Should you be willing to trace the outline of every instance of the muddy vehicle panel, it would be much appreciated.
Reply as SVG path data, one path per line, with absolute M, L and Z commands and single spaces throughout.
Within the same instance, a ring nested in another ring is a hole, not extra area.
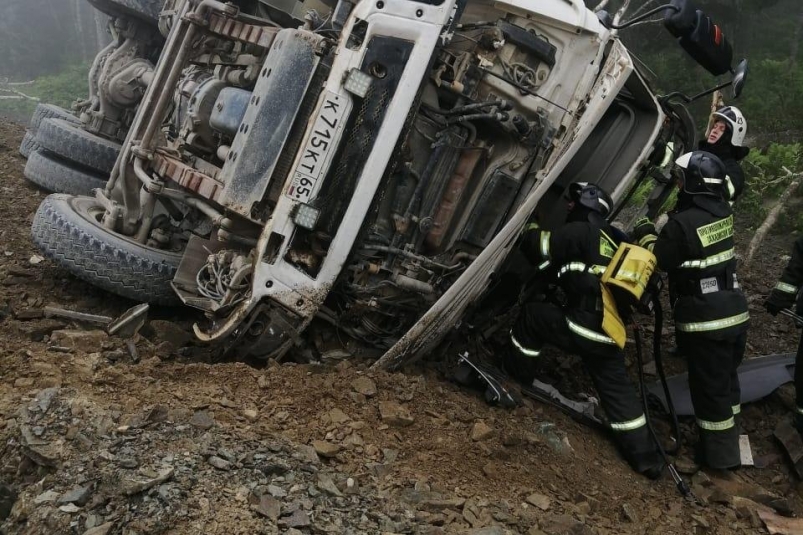
M 209 322 L 195 327 L 197 336 L 241 357 L 279 357 L 295 346 L 306 345 L 305 331 L 314 318 L 385 354 L 377 364 L 390 367 L 421 354 L 464 318 L 468 305 L 477 304 L 505 263 L 523 225 L 536 211 L 541 222 L 562 220 L 560 197 L 570 181 L 585 180 L 603 185 L 620 202 L 643 179 L 668 141 L 688 146 L 688 127 L 651 91 L 617 36 L 580 2 L 440 2 L 391 1 L 304 5 L 285 12 L 265 2 L 221 3 L 211 0 L 194 3 L 176 1 L 167 6 L 170 32 L 106 188 L 87 202 L 51 201 L 33 223 L 40 246 L 78 276 L 128 297 L 165 303 L 177 300 L 206 312 Z M 104 235 L 131 258 L 141 259 L 98 282 L 88 254 L 77 244 L 45 239 L 47 218 L 51 227 L 64 220 L 103 243 Z M 83 205 L 83 214 L 58 215 Z

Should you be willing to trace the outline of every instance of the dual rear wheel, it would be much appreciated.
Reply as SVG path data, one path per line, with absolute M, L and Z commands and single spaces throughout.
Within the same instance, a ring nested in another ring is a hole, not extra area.
M 111 232 L 103 227 L 101 221 L 106 209 L 94 198 L 55 194 L 44 199 L 34 217 L 32 228 L 32 239 L 48 258 L 80 279 L 118 295 L 137 301 L 163 305 L 178 305 L 179 301 L 170 284 L 173 279 L 182 257 L 182 253 L 158 249 L 141 244 L 127 237 Z

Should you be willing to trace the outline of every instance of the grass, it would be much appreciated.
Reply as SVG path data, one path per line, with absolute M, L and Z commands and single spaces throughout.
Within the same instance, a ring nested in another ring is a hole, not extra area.
M 74 100 L 81 98 L 86 98 L 88 94 L 88 79 L 89 64 L 75 64 L 67 67 L 58 74 L 41 77 L 35 80 L 33 84 L 16 88 L 29 96 L 39 98 L 41 102 L 54 104 L 69 109 Z M 9 116 L 22 119 L 29 118 L 38 103 L 30 100 L 5 100 L 0 100 L 0 115 Z

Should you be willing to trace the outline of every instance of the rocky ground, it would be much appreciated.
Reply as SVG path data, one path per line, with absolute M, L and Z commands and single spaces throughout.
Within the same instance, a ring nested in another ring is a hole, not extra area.
M 186 310 L 151 310 L 149 324 L 132 341 L 110 336 L 85 324 L 44 317 L 43 307 L 50 306 L 115 317 L 133 305 L 82 283 L 39 257 L 28 236 L 32 214 L 45 194 L 30 186 L 21 175 L 25 162 L 17 153 L 23 128 L 0 121 L 0 431 L 0 534 L 101 534 L 407 533 L 538 534 L 723 533 L 801 533 L 794 514 L 803 514 L 799 483 L 771 433 L 793 399 L 788 386 L 762 402 L 745 407 L 745 426 L 751 437 L 758 466 L 727 475 L 698 472 L 687 476 L 701 503 L 682 501 L 668 477 L 653 483 L 632 473 L 605 437 L 547 406 L 531 403 L 512 411 L 487 406 L 479 395 L 446 381 L 430 361 L 399 374 L 369 371 L 370 361 L 358 359 L 307 365 L 271 363 L 260 368 L 232 362 L 211 364 L 208 351 L 193 344 L 189 329 L 194 318 Z M 762 314 L 759 298 L 775 281 L 792 237 L 771 237 L 754 269 L 741 277 L 753 300 L 754 317 L 748 357 L 794 350 L 798 333 L 791 324 Z M 690 439 L 691 422 L 684 422 L 684 431 Z M 693 472 L 685 455 L 680 465 Z

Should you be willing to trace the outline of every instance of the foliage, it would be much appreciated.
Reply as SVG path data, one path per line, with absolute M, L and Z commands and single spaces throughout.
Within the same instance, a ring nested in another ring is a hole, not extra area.
M 758 131 L 775 132 L 783 132 L 795 128 L 800 128 L 803 120 L 803 68 L 799 65 L 790 65 L 788 61 L 764 59 L 753 64 L 754 69 L 749 81 L 749 92 L 745 92 L 744 106 L 750 118 L 750 126 Z
M 798 169 L 803 161 L 803 145 L 796 143 L 787 145 L 772 143 L 763 151 L 752 151 L 744 162 L 746 170 L 752 174 L 749 180 L 754 189 L 764 195 L 768 194 L 775 196 L 781 194 L 790 181 L 783 176 L 787 174 L 784 168 L 792 170 Z
M 69 66 L 59 73 L 54 75 L 41 77 L 31 85 L 18 87 L 19 90 L 29 96 L 39 98 L 41 102 L 54 104 L 69 109 L 72 102 L 79 98 L 87 98 L 88 84 L 87 78 L 90 65 L 85 63 Z M 7 115 L 23 120 L 30 117 L 37 103 L 29 100 L 0 100 L 0 116 Z
M 753 151 L 742 164 L 747 178 L 745 190 L 736 207 L 737 214 L 747 228 L 755 228 L 763 222 L 774 201 L 789 185 L 793 178 L 786 170 L 796 173 L 803 169 L 803 147 L 800 143 L 788 144 L 771 143 L 764 151 Z M 777 229 L 781 231 L 803 230 L 803 220 L 797 215 L 799 211 L 788 207 L 783 217 L 779 218 Z

